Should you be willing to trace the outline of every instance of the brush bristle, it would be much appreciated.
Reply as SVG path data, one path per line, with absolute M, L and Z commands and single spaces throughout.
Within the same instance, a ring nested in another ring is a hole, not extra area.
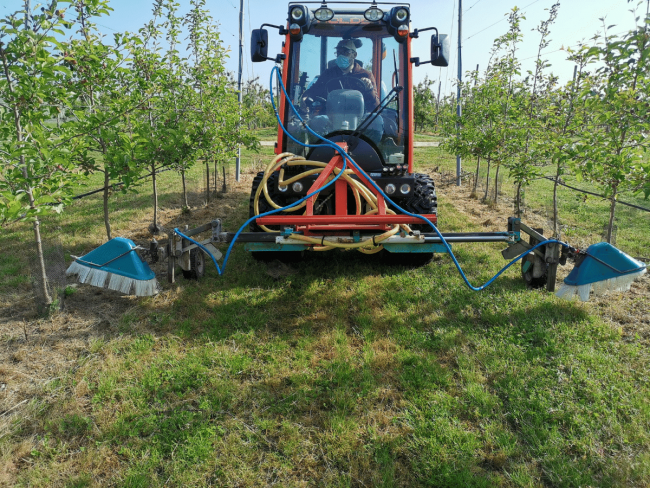
M 576 286 L 572 285 L 563 284 L 557 292 L 555 296 L 571 300 L 577 295 L 581 301 L 585 302 L 589 300 L 590 293 L 593 289 L 594 295 L 602 295 L 608 292 L 616 292 L 629 291 L 631 284 L 646 272 L 646 268 L 639 271 L 601 281 Z
M 159 291 L 158 281 L 154 278 L 150 280 L 138 280 L 102 270 L 85 266 L 74 260 L 66 271 L 67 276 L 77 275 L 79 283 L 86 283 L 96 287 L 111 289 L 128 295 L 131 294 L 138 296 L 151 296 L 156 295 Z
M 112 273 L 109 284 L 108 283 L 108 288 L 112 290 L 118 291 L 125 294 L 130 294 L 133 284 L 134 280 L 131 278 L 126 277 Z
M 156 295 L 159 291 L 159 285 L 156 279 L 150 280 L 135 280 L 134 284 L 135 286 L 135 296 L 151 296 Z
M 85 283 L 89 272 L 90 272 L 90 268 L 83 266 L 75 261 L 74 260 L 66 271 L 66 276 L 77 275 L 79 283 Z
M 104 288 L 109 274 L 109 273 L 105 271 L 97 269 L 92 269 L 88 275 L 86 283 L 90 284 L 92 286 Z

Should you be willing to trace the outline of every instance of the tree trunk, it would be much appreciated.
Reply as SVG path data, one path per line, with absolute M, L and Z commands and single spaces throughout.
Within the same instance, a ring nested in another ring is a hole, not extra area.
M 155 167 L 155 163 L 152 163 L 151 167 L 152 173 L 153 197 L 153 202 L 154 208 L 152 228 L 152 233 L 158 233 L 159 230 L 158 223 L 157 209 L 158 205 L 157 184 Z
M 558 212 L 558 204 L 557 193 L 560 175 L 558 170 L 554 181 L 553 196 L 553 232 L 555 238 L 559 238 Z
M 222 165 L 223 173 L 223 183 L 222 192 L 225 193 L 227 192 L 226 178 L 226 174 L 225 165 Z
M 613 191 L 611 198 L 610 211 L 610 215 L 609 222 L 607 230 L 607 242 L 611 244 L 613 233 L 613 229 L 615 213 L 616 201 L 617 192 L 617 188 L 618 187 L 614 186 Z
M 210 199 L 210 174 L 209 163 L 207 160 L 206 163 L 206 203 L 209 203 Z
M 498 179 L 499 175 L 500 165 L 497 165 L 496 174 L 495 173 L 494 198 L 494 203 L 497 203 L 498 201 Z
M 475 194 L 477 190 L 479 174 L 480 166 L 480 156 L 478 156 L 477 159 L 476 174 L 474 182 L 474 185 L 472 193 L 474 193 Z
M 217 193 L 218 175 L 218 163 L 216 159 L 214 161 L 213 176 L 214 174 L 214 182 L 215 194 Z
M 45 311 L 49 311 L 49 309 L 52 304 L 52 298 L 49 293 L 48 286 L 48 282 L 43 252 L 40 230 L 40 221 L 36 216 L 33 225 L 35 239 L 37 251 L 37 255 L 39 262 L 39 268 L 43 297 L 44 301 Z
M 516 201 L 516 214 L 518 218 L 521 218 L 521 182 L 519 182 L 517 186 Z
M 108 240 L 112 239 L 111 227 L 109 217 L 108 201 L 109 199 L 109 176 L 108 171 L 104 171 L 104 176 L 103 203 L 104 221 Z
M 36 214 L 33 226 L 38 259 L 40 269 L 42 290 L 45 308 L 49 309 L 52 303 L 52 299 L 49 293 L 47 285 L 47 274 L 45 266 L 40 231 L 40 222 Z M 23 134 L 21 120 L 21 115 L 16 105 L 12 105 L 17 141 L 21 147 L 23 144 Z M 0 51 L 3 63 L 4 71 L 10 93 L 14 95 L 13 85 L 7 62 L 6 52 L 0 47 Z M 28 197 L 31 210 L 35 208 L 35 202 L 31 185 L 28 183 L 25 192 Z M 23 177 L 28 182 L 28 174 L 24 155 L 21 154 L 19 158 Z
M 185 170 L 182 170 L 181 173 L 182 180 L 183 198 L 183 204 L 185 208 L 189 208 L 186 189 L 186 181 Z
M 486 201 L 488 198 L 489 191 L 490 173 L 490 167 L 491 159 L 488 155 L 487 162 L 487 166 L 486 185 L 485 192 L 483 200 Z

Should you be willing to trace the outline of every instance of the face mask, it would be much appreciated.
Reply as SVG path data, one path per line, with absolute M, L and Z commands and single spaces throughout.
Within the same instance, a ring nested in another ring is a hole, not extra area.
M 339 55 L 336 60 L 336 64 L 340 69 L 345 70 L 350 67 L 350 58 L 346 56 L 342 55 Z

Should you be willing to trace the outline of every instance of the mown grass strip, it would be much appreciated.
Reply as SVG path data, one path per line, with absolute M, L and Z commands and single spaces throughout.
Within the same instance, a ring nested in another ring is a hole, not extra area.
M 164 486 L 264 486 L 269 484 L 336 486 L 640 486 L 650 481 L 648 351 L 637 343 L 622 340 L 619 331 L 603 321 L 589 305 L 562 301 L 545 292 L 527 290 L 514 268 L 484 292 L 473 293 L 464 286 L 448 257 L 440 256 L 423 268 L 388 267 L 369 256 L 340 252 L 310 257 L 292 266 L 290 274 L 272 276 L 238 246 L 223 278 L 211 269 L 200 283 L 183 282 L 166 292 L 174 303 L 158 298 L 145 299 L 121 320 L 119 330 L 93 342 L 85 359 L 75 359 L 67 376 L 49 384 L 42 398 L 32 403 L 31 420 L 0 441 L 4 459 L 19 464 L 17 484 L 27 486 Z M 482 284 L 504 264 L 497 244 L 453 246 L 471 281 Z M 440 191 L 440 212 L 446 230 L 482 230 L 456 210 Z M 246 195 L 239 205 L 231 208 L 225 222 L 230 229 L 247 217 Z M 94 230 L 74 240 L 80 248 L 94 238 Z M 30 452 L 21 454 L 21 445 L 30 445 Z M 126 211 L 115 219 L 131 218 Z

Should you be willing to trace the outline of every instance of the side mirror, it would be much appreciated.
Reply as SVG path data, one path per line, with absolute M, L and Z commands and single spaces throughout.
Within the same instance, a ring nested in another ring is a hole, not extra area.
M 252 62 L 259 62 L 267 60 L 268 48 L 268 31 L 265 29 L 256 29 L 252 30 L 251 39 L 251 58 Z
M 447 67 L 449 64 L 450 41 L 448 35 L 444 34 L 435 34 L 431 36 L 431 64 L 434 66 Z

